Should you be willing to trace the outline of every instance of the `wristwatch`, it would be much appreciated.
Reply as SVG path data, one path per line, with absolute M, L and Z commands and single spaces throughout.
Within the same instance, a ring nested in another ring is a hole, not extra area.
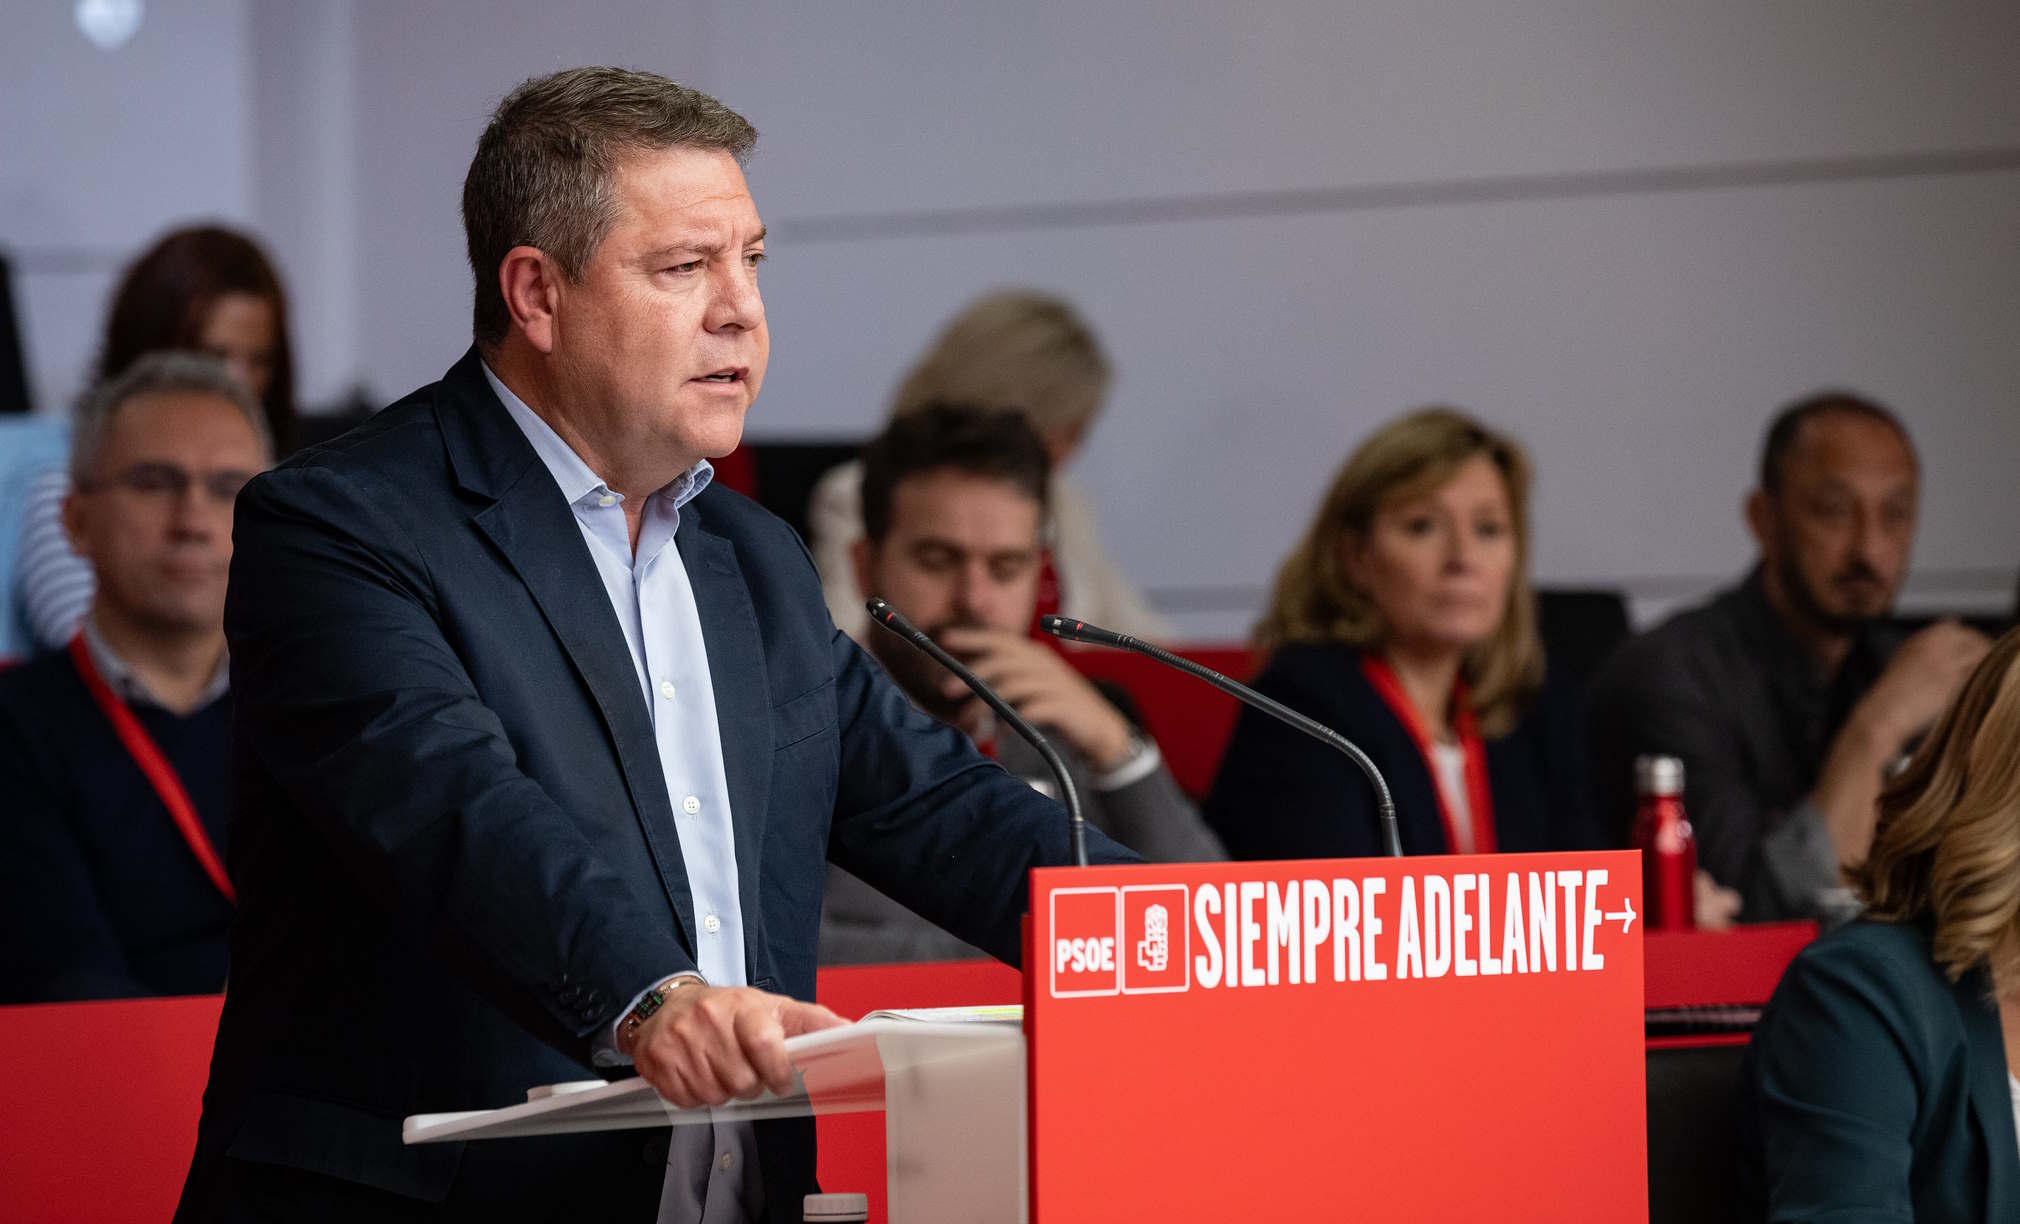
M 671 977 L 647 990 L 620 1023 L 620 1048 L 628 1052 L 638 1030 L 648 1018 L 660 1010 L 670 993 L 684 985 L 706 985 L 705 979 L 697 973 L 683 973 Z

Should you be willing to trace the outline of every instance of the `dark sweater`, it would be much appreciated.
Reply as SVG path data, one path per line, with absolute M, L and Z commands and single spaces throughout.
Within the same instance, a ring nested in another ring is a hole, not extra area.
M 67 653 L 58 650 L 0 672 L 0 1003 L 213 993 L 223 988 L 226 974 L 226 932 L 233 910 L 199 866 L 154 790 L 84 686 Z M 224 852 L 230 797 L 229 699 L 223 696 L 183 718 L 144 703 L 131 708 L 178 774 L 220 855 Z
M 1372 786 L 1344 755 L 1266 716 L 1244 709 L 1202 814 L 1235 860 L 1378 856 L 1382 851 Z M 1407 730 L 1366 679 L 1357 650 L 1343 644 L 1288 645 L 1275 653 L 1254 683 L 1258 690 L 1342 733 L 1368 753 L 1392 789 L 1403 849 L 1409 855 L 1449 853 L 1431 772 Z M 1485 744 L 1497 848 L 1506 852 L 1598 849 L 1603 840 L 1590 814 L 1582 750 L 1582 721 L 1571 695 L 1548 685 L 1513 731 Z

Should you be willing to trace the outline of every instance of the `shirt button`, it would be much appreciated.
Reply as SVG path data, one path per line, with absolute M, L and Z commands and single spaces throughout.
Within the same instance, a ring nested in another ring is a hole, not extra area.
M 719 1155 L 718 1166 L 722 1171 L 727 1172 L 732 1168 L 733 1162 L 732 1155 L 728 1152 L 724 1152 Z
M 662 680 L 659 686 L 659 690 L 663 698 L 670 700 L 674 699 L 676 692 L 676 686 L 669 680 Z
M 722 924 L 720 918 L 714 914 L 708 914 L 703 921 L 703 929 L 709 934 L 713 935 L 720 932 Z
M 607 508 L 616 504 L 616 497 L 608 493 L 603 493 L 597 499 L 597 504 L 601 507 Z
M 698 814 L 701 808 L 701 801 L 695 795 L 689 795 L 682 802 L 682 809 L 684 813 L 691 816 Z

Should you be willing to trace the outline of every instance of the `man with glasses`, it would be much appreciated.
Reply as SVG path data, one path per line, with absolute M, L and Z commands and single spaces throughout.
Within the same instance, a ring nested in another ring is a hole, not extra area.
M 78 408 L 65 527 L 74 545 L 96 571 L 96 596 L 76 640 L 0 674 L 0 964 L 0 1003 L 216 992 L 223 986 L 233 894 L 221 863 L 230 799 L 230 729 L 223 611 L 236 493 L 271 457 L 259 403 L 216 360 L 193 354 L 159 352 L 92 392 Z

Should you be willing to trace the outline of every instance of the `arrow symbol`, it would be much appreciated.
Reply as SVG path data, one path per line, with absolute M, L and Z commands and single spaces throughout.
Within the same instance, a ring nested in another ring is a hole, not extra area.
M 1632 908 L 1631 900 L 1623 899 L 1624 912 L 1603 913 L 1602 918 L 1606 922 L 1618 919 L 1622 922 L 1622 936 L 1626 935 L 1636 915 Z

